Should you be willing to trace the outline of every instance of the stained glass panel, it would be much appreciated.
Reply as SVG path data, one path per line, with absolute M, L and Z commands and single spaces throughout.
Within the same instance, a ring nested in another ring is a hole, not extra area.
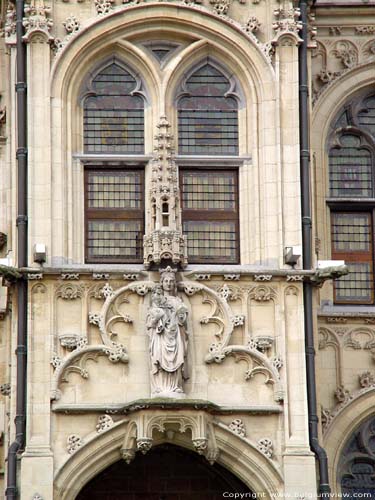
M 85 98 L 84 111 L 84 139 L 85 153 L 114 153 L 133 154 L 142 153 L 144 149 L 144 106 L 143 99 L 139 96 L 132 94 L 137 84 L 133 76 L 117 65 L 113 63 L 98 74 L 91 83 L 95 94 Z
M 335 197 L 371 197 L 373 188 L 372 181 L 372 160 L 370 151 L 360 146 L 360 140 L 357 136 L 349 135 L 343 135 L 340 140 L 342 147 L 331 149 L 329 157 L 330 177 L 330 196 Z
M 238 118 L 237 103 L 235 99 L 225 95 L 230 89 L 230 82 L 225 76 L 210 64 L 206 64 L 189 77 L 185 84 L 188 95 L 181 98 L 178 105 L 179 154 L 212 155 L 238 155 Z

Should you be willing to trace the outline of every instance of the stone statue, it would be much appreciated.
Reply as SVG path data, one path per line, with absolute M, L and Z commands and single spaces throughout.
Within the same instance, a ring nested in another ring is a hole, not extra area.
M 180 298 L 176 296 L 176 280 L 174 271 L 169 267 L 161 272 L 160 284 L 156 285 L 152 291 L 150 308 L 146 320 L 146 324 L 150 341 L 149 346 L 151 366 L 151 397 L 159 397 L 180 398 L 184 397 L 183 382 L 188 378 L 186 361 L 187 353 L 188 335 L 186 325 L 188 310 Z

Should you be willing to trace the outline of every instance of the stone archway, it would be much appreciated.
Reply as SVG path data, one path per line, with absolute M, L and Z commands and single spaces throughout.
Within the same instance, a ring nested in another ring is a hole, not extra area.
M 163 444 L 154 448 L 144 456 L 139 454 L 131 464 L 127 465 L 123 460 L 116 462 L 93 478 L 90 482 L 86 484 L 76 498 L 76 500 L 131 500 L 135 499 L 140 500 L 211 500 L 222 499 L 224 492 L 248 493 L 245 498 L 252 498 L 252 492 L 240 479 L 219 464 L 210 465 L 205 458 L 200 456 L 193 452 L 170 444 Z

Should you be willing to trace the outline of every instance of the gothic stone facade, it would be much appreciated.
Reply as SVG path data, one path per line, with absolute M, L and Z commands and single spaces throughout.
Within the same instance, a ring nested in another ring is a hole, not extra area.
M 174 444 L 230 471 L 248 490 L 270 499 L 277 493 L 311 498 L 317 494 L 316 460 L 309 446 L 302 285 L 315 271 L 303 269 L 300 257 L 294 266 L 285 263 L 285 249 L 301 247 L 301 214 L 298 81 L 299 15 L 296 3 L 288 0 L 123 1 L 119 0 L 30 0 L 26 5 L 24 22 L 27 51 L 29 198 L 28 343 L 26 447 L 19 461 L 18 484 L 21 499 L 73 500 L 90 481 L 113 464 L 128 466 L 162 446 Z M 374 165 L 374 100 L 371 93 L 375 72 L 374 1 L 318 2 L 311 6 L 309 38 L 313 222 L 316 260 L 347 260 L 352 272 L 339 286 L 328 281 L 314 293 L 318 405 L 321 410 L 320 441 L 327 451 L 332 492 L 370 485 L 375 461 L 371 440 L 375 381 L 374 360 L 375 338 L 372 275 L 372 180 Z M 13 2 L 1 2 L 0 76 L 1 253 L 17 262 L 16 156 L 17 130 L 14 86 L 16 82 L 15 13 Z M 14 438 L 16 379 L 16 284 L 2 280 L 0 331 L 0 486 L 5 491 L 7 448 Z M 43 266 L 34 261 L 34 245 L 43 243 L 48 251 Z M 358 231 L 366 241 L 347 249 L 348 234 Z M 367 467 L 355 472 L 353 465 L 360 454 L 367 456 Z M 160 272 L 164 262 L 170 265 L 170 283 L 165 285 Z M 350 171 L 352 157 L 361 159 Z M 359 260 L 365 268 L 354 269 Z

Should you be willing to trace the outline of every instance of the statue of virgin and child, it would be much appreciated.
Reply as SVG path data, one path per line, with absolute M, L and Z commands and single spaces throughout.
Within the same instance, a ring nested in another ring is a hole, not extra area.
M 187 369 L 187 347 L 188 343 L 187 320 L 188 309 L 177 295 L 175 272 L 169 267 L 161 271 L 160 283 L 153 288 L 151 294 L 151 302 L 146 321 L 146 325 L 149 337 L 149 342 L 151 386 L 151 397 L 184 398 L 183 382 L 188 378 Z

